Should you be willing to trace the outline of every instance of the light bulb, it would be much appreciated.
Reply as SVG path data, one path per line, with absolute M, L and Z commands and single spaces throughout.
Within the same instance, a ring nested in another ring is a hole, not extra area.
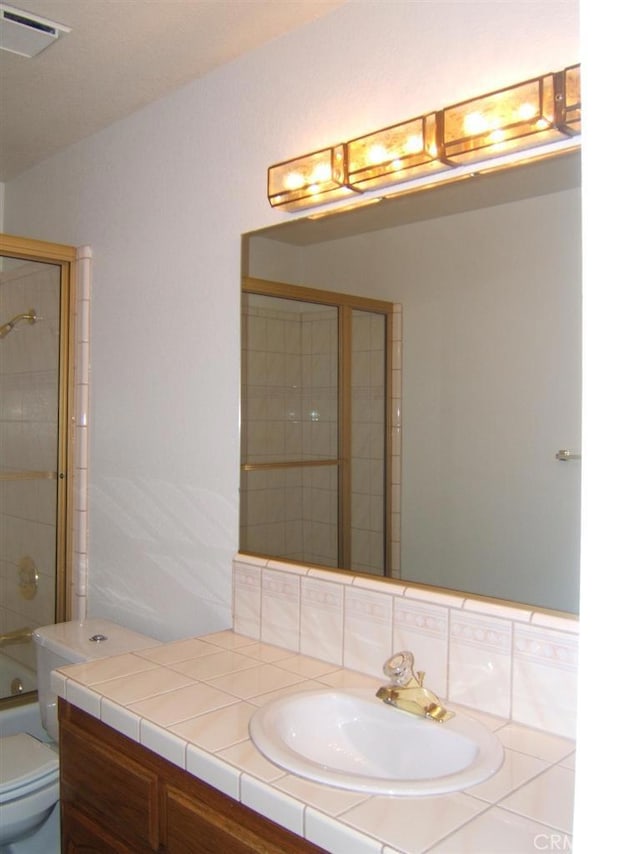
M 475 112 L 476 113 L 471 113 L 465 116 L 464 121 L 464 129 L 466 134 L 471 135 L 475 135 L 483 133 L 488 130 L 488 123 L 483 114 Z
M 298 189 L 304 185 L 304 179 L 302 174 L 298 172 L 293 172 L 287 174 L 284 180 L 284 185 L 287 190 L 294 190 Z
M 315 167 L 311 176 L 311 180 L 314 184 L 319 183 L 325 182 L 331 179 L 331 167 L 328 163 L 323 163 Z
M 371 164 L 379 164 L 383 162 L 387 157 L 387 152 L 384 146 L 380 144 L 377 144 L 370 147 L 368 151 L 368 159 Z
M 421 151 L 423 147 L 422 136 L 417 134 L 412 134 L 407 140 L 405 144 L 405 151 L 410 154 L 417 153 Z
M 517 112 L 521 120 L 530 120 L 535 116 L 537 112 L 536 107 L 532 104 L 528 102 L 520 105 Z

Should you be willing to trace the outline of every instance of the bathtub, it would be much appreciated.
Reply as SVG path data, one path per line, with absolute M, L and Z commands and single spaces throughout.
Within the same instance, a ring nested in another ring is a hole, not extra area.
M 37 678 L 35 670 L 4 654 L 0 653 L 0 697 L 8 697 L 16 694 L 29 692 L 37 690 Z M 22 691 L 18 691 L 12 690 L 12 683 L 18 679 L 22 686 Z
M 49 740 L 41 725 L 39 706 L 37 700 L 37 695 L 33 693 L 32 698 L 23 704 L 19 705 L 9 705 L 0 700 L 0 735 L 9 735 L 21 732 L 27 732 L 42 740 Z M 36 673 L 31 669 L 0 653 L 0 697 L 9 697 L 13 701 L 14 697 L 11 692 L 11 684 L 15 678 L 19 678 L 23 686 L 23 693 L 36 692 L 37 684 Z

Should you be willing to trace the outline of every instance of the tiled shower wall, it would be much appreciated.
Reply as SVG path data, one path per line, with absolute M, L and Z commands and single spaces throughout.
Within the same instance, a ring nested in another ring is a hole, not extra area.
M 385 320 L 383 315 L 368 312 L 354 311 L 352 321 L 352 394 L 351 409 L 352 453 L 351 564 L 354 570 L 380 575 L 384 575 L 385 486 Z
M 335 309 L 317 309 L 296 315 L 268 306 L 248 305 L 246 294 L 243 300 L 243 408 L 242 459 L 254 463 L 301 460 L 337 458 L 337 326 Z M 240 538 L 245 549 L 329 566 L 334 565 L 337 548 L 337 473 L 334 467 L 243 472 L 241 496 L 243 525 Z M 383 575 L 385 428 L 385 391 L 384 322 L 381 315 L 354 311 L 352 367 L 352 566 L 359 571 Z M 392 393 L 393 397 L 392 478 L 392 573 L 399 573 L 400 490 L 398 461 L 401 451 L 400 397 L 401 391 L 401 313 L 398 305 L 393 317 Z
M 415 654 L 416 668 L 426 672 L 425 684 L 447 700 L 555 734 L 575 739 L 578 638 L 578 620 L 560 614 L 535 611 L 512 603 L 489 600 L 351 574 L 265 560 L 238 554 L 233 564 L 235 632 L 373 676 L 385 681 L 381 665 L 394 652 L 407 649 Z

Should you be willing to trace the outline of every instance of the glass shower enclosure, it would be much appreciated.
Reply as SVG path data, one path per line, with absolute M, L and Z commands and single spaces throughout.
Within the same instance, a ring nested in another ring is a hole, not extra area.
M 69 324 L 68 320 L 70 280 L 69 264 L 9 253 L 3 236 L 0 260 L 0 577 L 2 594 L 0 605 L 0 699 L 13 697 L 17 700 L 35 690 L 35 651 L 31 636 L 32 629 L 64 618 L 66 545 L 67 459 L 67 375 Z

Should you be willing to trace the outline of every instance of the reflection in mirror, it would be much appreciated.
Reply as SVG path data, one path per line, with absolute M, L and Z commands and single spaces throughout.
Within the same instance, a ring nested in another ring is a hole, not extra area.
M 402 431 L 400 576 L 404 580 L 569 612 L 578 611 L 580 502 L 581 400 L 581 209 L 579 152 L 571 153 L 407 195 L 343 214 L 292 221 L 245 236 L 245 272 L 252 276 L 385 300 L 402 305 L 402 403 L 398 423 Z M 556 456 L 568 449 L 571 459 Z
M 249 278 L 243 282 L 242 319 L 242 392 L 240 549 L 247 552 L 381 575 L 391 572 L 385 532 L 388 528 L 386 496 L 390 495 L 385 482 L 392 468 L 386 462 L 386 427 L 388 420 L 387 370 L 391 304 L 283 285 Z

